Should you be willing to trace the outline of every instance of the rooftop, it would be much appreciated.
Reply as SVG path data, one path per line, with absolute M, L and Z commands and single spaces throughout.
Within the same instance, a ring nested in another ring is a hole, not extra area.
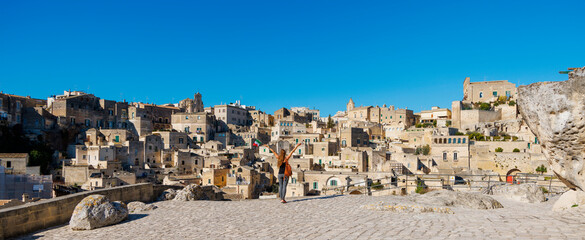
M 0 153 L 0 158 L 24 158 L 28 157 L 28 153 Z

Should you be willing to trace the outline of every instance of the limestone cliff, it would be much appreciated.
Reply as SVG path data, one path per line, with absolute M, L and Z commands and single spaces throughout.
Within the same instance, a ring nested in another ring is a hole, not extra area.
M 554 173 L 571 189 L 585 190 L 585 173 L 584 169 L 585 157 L 585 67 L 574 70 L 569 75 L 569 80 L 560 82 L 541 82 L 518 87 L 518 101 L 519 111 L 532 131 L 538 138 L 542 145 L 543 151 L 549 162 Z

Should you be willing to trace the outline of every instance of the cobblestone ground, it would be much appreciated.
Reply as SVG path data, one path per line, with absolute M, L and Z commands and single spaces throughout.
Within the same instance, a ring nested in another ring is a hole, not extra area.
M 360 208 L 366 204 L 373 204 L 381 201 L 401 202 L 404 198 L 396 196 L 381 196 L 377 197 L 359 196 L 338 196 L 295 199 L 284 205 L 275 200 L 254 200 L 225 202 L 201 201 L 187 202 L 175 201 L 157 202 L 158 209 L 138 215 L 131 215 L 131 219 L 117 225 L 86 231 L 71 231 L 66 225 L 22 237 L 21 239 L 205 239 L 401 239 L 578 239 L 585 238 L 585 213 L 572 213 L 558 214 L 551 211 L 553 201 L 536 204 L 520 203 L 495 197 L 504 205 L 504 209 L 486 210 L 478 210 L 459 208 L 451 208 L 456 214 L 426 213 L 411 214 L 372 210 Z

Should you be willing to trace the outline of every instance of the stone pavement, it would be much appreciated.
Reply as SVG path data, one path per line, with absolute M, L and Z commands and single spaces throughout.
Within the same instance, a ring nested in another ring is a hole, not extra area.
M 20 239 L 220 239 L 417 239 L 578 239 L 585 238 L 585 214 L 580 212 L 565 214 L 552 213 L 551 209 L 555 199 L 544 203 L 532 204 L 516 202 L 496 197 L 505 207 L 501 209 L 485 210 L 451 208 L 456 214 L 432 213 L 421 213 L 409 214 L 365 209 L 360 206 L 381 202 L 404 202 L 406 198 L 397 196 L 383 196 L 374 197 L 361 196 L 327 196 L 293 199 L 288 204 L 280 204 L 278 200 L 212 201 L 169 201 L 153 203 L 159 208 L 142 214 L 131 214 L 131 219 L 120 224 L 87 231 L 72 231 L 66 225 L 25 236 Z

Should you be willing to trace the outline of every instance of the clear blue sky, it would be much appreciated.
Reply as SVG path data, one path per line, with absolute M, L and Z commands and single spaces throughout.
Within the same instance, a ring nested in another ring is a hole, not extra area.
M 87 91 L 104 99 L 153 102 L 158 104 L 176 102 L 201 91 L 206 106 L 238 100 L 271 113 L 281 107 L 299 106 L 318 107 L 324 115 L 343 109 L 351 96 L 358 105 L 393 105 L 418 111 L 435 106 L 450 107 L 451 101 L 462 99 L 462 82 L 466 76 L 474 81 L 507 79 L 514 83 L 527 84 L 538 81 L 555 81 L 567 79 L 567 75 L 557 74 L 560 69 L 585 66 L 585 13 L 585 1 L 394 1 L 220 1 L 0 1 L 0 90 L 8 93 L 43 98 L 69 89 Z

